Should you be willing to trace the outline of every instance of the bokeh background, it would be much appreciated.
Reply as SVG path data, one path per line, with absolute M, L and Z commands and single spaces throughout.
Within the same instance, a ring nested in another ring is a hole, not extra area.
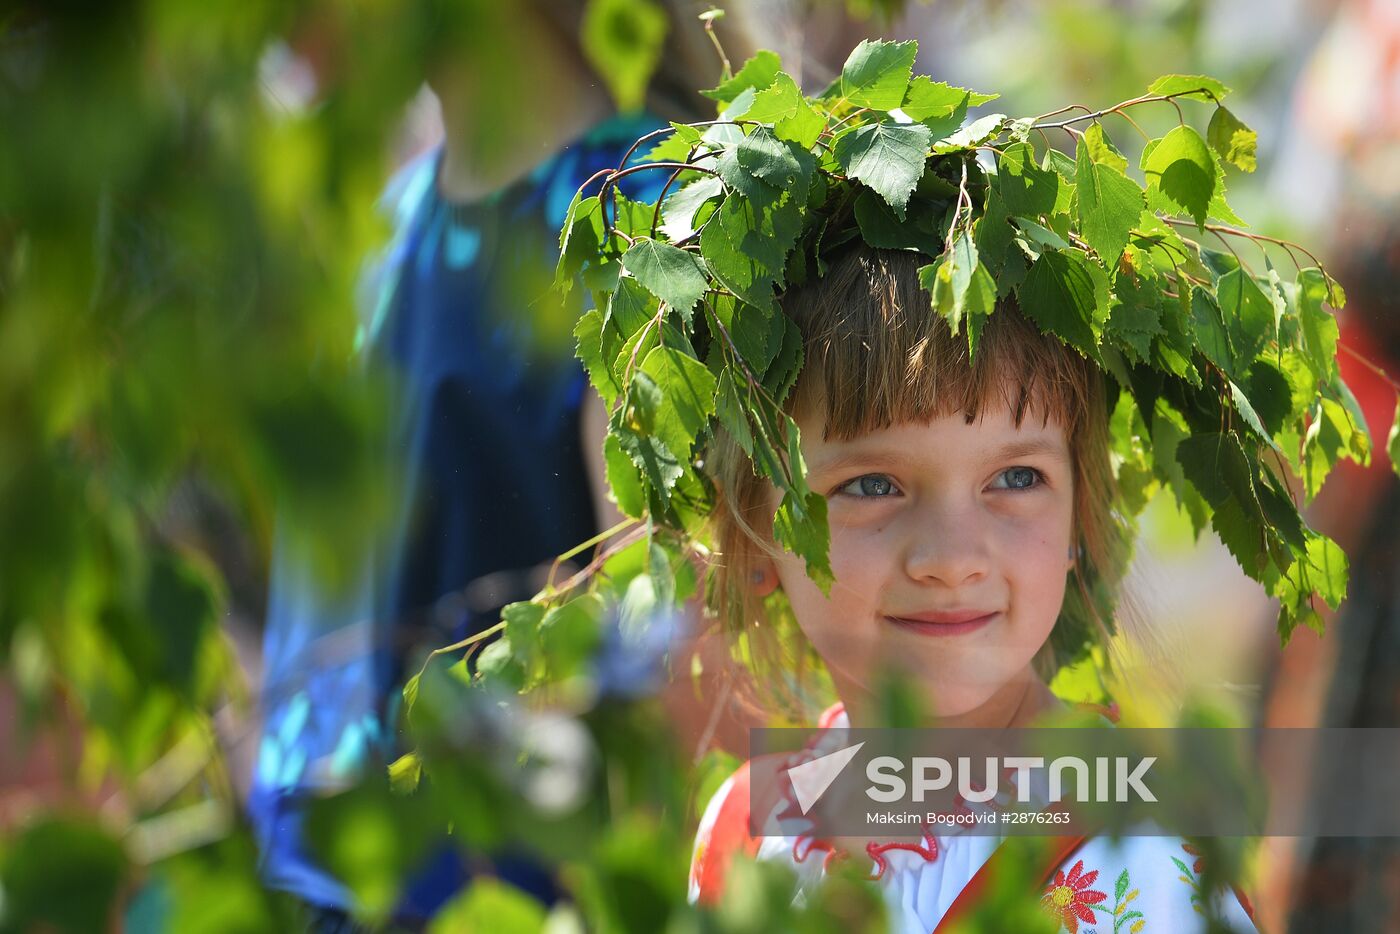
M 549 254 L 549 240 L 512 227 L 500 192 L 535 186 L 546 219 L 586 159 L 550 176 L 554 155 L 619 152 L 570 142 L 602 124 L 631 139 L 663 118 L 705 119 L 714 105 L 688 92 L 717 82 L 721 66 L 693 3 L 635 0 L 508 4 L 471 0 L 308 0 L 293 2 L 6 3 L 0 21 L 0 930 L 350 930 L 355 925 L 482 931 L 844 929 L 870 907 L 858 887 L 837 888 L 826 903 L 793 910 L 773 879 L 754 875 L 745 906 L 705 919 L 684 905 L 685 871 L 697 812 L 760 718 L 729 695 L 725 651 L 706 637 L 661 635 L 673 658 L 658 679 L 656 651 L 630 646 L 589 701 L 552 715 L 451 694 L 434 707 L 455 771 L 439 774 L 434 796 L 396 794 L 381 777 L 408 742 L 386 700 L 424 658 L 539 581 L 527 565 L 504 577 L 413 574 L 427 561 L 405 529 L 428 520 L 437 555 L 453 555 L 450 504 L 413 486 L 425 454 L 403 419 L 447 445 L 447 463 L 489 464 L 500 453 L 482 424 L 431 423 L 456 410 L 419 406 L 435 333 L 378 300 L 402 238 L 405 189 L 447 140 L 452 157 L 432 179 L 446 210 L 441 255 L 472 253 L 470 229 L 500 250 Z M 753 48 L 775 48 L 809 93 L 820 90 L 863 36 L 920 41 L 916 73 L 1003 96 L 986 110 L 1032 115 L 1074 102 L 1103 107 L 1137 95 L 1160 73 L 1212 74 L 1233 88 L 1232 108 L 1259 133 L 1258 171 L 1227 177 L 1232 204 L 1262 232 L 1309 244 L 1348 291 L 1342 342 L 1387 372 L 1400 370 L 1396 275 L 1400 256 L 1400 8 L 1387 0 L 829 0 L 731 0 L 716 27 L 736 68 Z M 1394 588 L 1400 496 L 1384 447 L 1397 400 L 1393 383 L 1347 353 L 1341 367 L 1364 407 L 1376 447 L 1370 468 L 1339 467 L 1308 516 L 1353 555 L 1353 589 L 1324 635 L 1302 630 L 1281 649 L 1268 600 L 1208 532 L 1198 541 L 1167 498 L 1148 507 L 1131 581 L 1136 607 L 1167 648 L 1124 671 L 1120 703 L 1143 722 L 1169 723 L 1181 697 L 1208 698 L 1235 724 L 1396 726 L 1400 709 L 1400 625 Z M 1263 930 L 1393 930 L 1395 854 L 1377 841 L 1266 840 L 1248 863 Z M 550 263 L 513 265 L 489 331 L 535 376 L 571 352 L 575 308 L 545 298 Z M 361 702 L 379 713 L 361 738 L 297 753 L 303 732 Z M 489 522 L 510 522 L 531 480 L 504 467 L 471 474 L 469 496 L 505 503 Z M 266 854 L 284 834 L 305 844 L 286 864 L 330 867 L 336 887 L 277 870 Z M 259 824 L 258 785 L 309 789 L 293 826 L 276 808 Z M 330 656 L 345 684 L 290 707 L 296 680 Z M 563 766 L 522 781 L 518 740 L 525 734 Z M 354 597 L 367 581 L 414 581 L 393 605 Z M 449 824 L 455 859 L 413 895 Z M 294 647 L 299 619 L 340 616 Z M 382 683 L 377 701 L 355 692 Z

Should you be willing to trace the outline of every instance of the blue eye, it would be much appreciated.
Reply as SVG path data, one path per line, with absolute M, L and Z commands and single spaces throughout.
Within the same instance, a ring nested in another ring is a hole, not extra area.
M 841 487 L 837 492 L 859 497 L 885 497 L 894 492 L 893 483 L 888 476 L 880 474 L 872 474 L 860 477 Z
M 1037 470 L 1027 467 L 1012 467 L 998 475 L 998 480 L 1005 482 L 992 484 L 994 488 L 1001 489 L 1019 490 L 1030 489 L 1042 482 L 1043 478 Z

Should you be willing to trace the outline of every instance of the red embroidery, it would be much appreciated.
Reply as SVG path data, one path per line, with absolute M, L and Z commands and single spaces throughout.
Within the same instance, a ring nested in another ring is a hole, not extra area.
M 1095 923 L 1094 905 L 1106 899 L 1106 893 L 1087 888 L 1098 878 L 1099 870 L 1083 873 L 1083 859 L 1077 861 L 1067 876 L 1062 870 L 1057 870 L 1054 879 L 1047 888 L 1042 898 L 1042 904 L 1052 915 L 1057 917 L 1071 934 L 1077 934 L 1080 922 Z
M 1195 858 L 1192 868 L 1193 873 L 1199 874 L 1203 871 L 1204 865 L 1204 858 L 1197 848 L 1188 843 L 1183 843 L 1182 848 L 1184 851 Z
M 926 862 L 936 861 L 939 852 L 937 842 L 925 825 L 922 830 L 924 844 L 916 844 L 896 842 L 884 844 L 879 844 L 873 841 L 869 842 L 866 847 L 866 853 L 876 862 L 877 870 L 870 878 L 872 881 L 880 879 L 889 865 L 883 854 L 891 850 L 900 850 L 914 852 L 923 857 Z
M 833 861 L 845 858 L 847 854 L 837 849 L 828 839 L 818 839 L 804 833 L 796 838 L 793 848 L 793 860 L 798 863 L 803 863 L 813 850 L 819 850 L 824 852 L 822 863 L 822 871 L 826 872 Z M 804 848 L 804 842 L 808 845 Z

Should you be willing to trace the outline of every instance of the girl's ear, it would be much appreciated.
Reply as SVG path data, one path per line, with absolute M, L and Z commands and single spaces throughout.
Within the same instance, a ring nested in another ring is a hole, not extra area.
M 755 563 L 750 573 L 749 587 L 752 593 L 759 597 L 765 597 L 772 593 L 777 588 L 779 581 L 775 564 L 771 559 L 764 558 Z

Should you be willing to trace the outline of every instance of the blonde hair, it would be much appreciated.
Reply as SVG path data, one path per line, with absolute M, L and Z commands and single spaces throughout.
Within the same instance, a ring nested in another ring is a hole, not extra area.
M 1117 595 L 1130 553 L 1130 526 L 1119 508 L 1109 446 L 1109 413 L 1102 370 L 1094 363 L 1038 329 L 1011 299 L 1004 299 L 984 324 L 973 359 L 965 335 L 954 335 L 919 283 L 917 270 L 929 260 L 909 251 L 875 250 L 862 245 L 833 262 L 826 276 L 785 294 L 781 307 L 802 332 L 805 363 L 786 407 L 791 414 L 823 415 L 827 438 L 848 439 L 898 423 L 961 414 L 970 424 L 987 405 L 1006 405 L 1018 426 L 1027 416 L 1063 426 L 1073 462 L 1073 541 L 1079 549 L 1059 618 L 1034 664 L 1045 680 L 1093 644 L 1108 645 Z M 783 611 L 783 600 L 756 596 L 750 578 L 760 558 L 778 553 L 771 534 L 771 483 L 756 475 L 738 443 L 721 431 L 709 449 L 706 463 L 717 492 L 710 533 L 715 550 L 707 591 L 710 602 L 762 687 L 762 699 L 790 710 L 803 704 L 788 677 L 802 672 L 813 655 Z

